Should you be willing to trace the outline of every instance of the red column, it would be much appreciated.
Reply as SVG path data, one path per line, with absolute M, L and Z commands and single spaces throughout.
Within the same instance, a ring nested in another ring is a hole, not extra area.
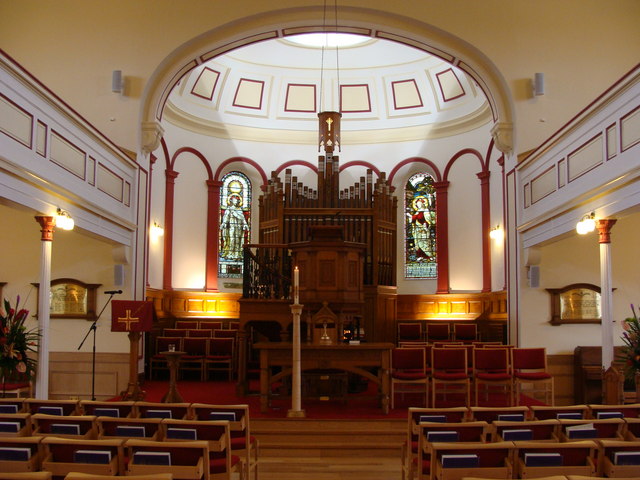
M 153 167 L 157 159 L 157 158 L 152 152 L 150 155 L 150 165 L 148 177 L 147 188 L 147 196 L 148 200 L 147 209 L 147 222 L 145 234 L 145 279 L 146 288 L 150 286 L 149 281 L 149 230 L 150 224 L 148 223 L 150 218 L 152 187 Z
M 448 240 L 448 191 L 449 181 L 434 183 L 436 194 L 436 207 L 437 229 L 436 235 L 437 245 L 437 256 L 438 260 L 437 265 L 437 289 L 436 293 L 441 294 L 449 293 L 449 263 Z
M 218 272 L 219 242 L 219 232 L 220 190 L 222 186 L 222 182 L 211 180 L 207 180 L 208 191 L 207 214 L 207 227 L 205 281 L 205 291 L 218 291 Z
M 490 198 L 489 183 L 490 171 L 487 170 L 477 174 L 477 176 L 480 180 L 481 184 L 481 233 L 483 283 L 482 292 L 491 292 L 491 271 L 490 240 L 489 236 L 490 228 Z
M 164 247 L 163 274 L 163 290 L 172 290 L 172 248 L 173 226 L 175 180 L 180 173 L 168 168 L 165 173 L 166 177 L 165 190 L 165 224 Z

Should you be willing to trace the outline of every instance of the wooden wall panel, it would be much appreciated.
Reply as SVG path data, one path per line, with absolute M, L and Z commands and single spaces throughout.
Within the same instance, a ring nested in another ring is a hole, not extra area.
M 92 379 L 92 352 L 50 352 L 49 377 L 49 399 L 91 399 Z M 95 400 L 107 400 L 111 399 L 127 389 L 129 370 L 129 353 L 96 353 Z
M 239 318 L 239 305 L 238 301 L 242 293 L 207 292 L 197 291 L 175 291 L 151 289 L 147 289 L 147 300 L 152 301 L 158 318 L 206 317 Z

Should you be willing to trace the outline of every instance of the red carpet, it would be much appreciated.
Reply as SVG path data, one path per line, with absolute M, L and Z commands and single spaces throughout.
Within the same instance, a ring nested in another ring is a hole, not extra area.
M 346 402 L 335 400 L 324 401 L 316 400 L 302 400 L 302 406 L 307 418 L 330 419 L 351 419 L 360 418 L 364 419 L 407 418 L 407 408 L 414 406 L 423 406 L 423 396 L 415 394 L 396 395 L 395 409 L 391 410 L 387 416 L 383 414 L 373 388 L 368 391 L 357 393 L 349 394 Z M 220 381 L 201 382 L 197 381 L 179 381 L 177 387 L 185 402 L 196 403 L 227 404 L 249 404 L 252 418 L 285 418 L 291 406 L 291 399 L 274 397 L 267 413 L 260 413 L 260 400 L 258 394 L 241 397 L 236 396 L 236 382 Z M 145 381 L 141 388 L 146 392 L 145 401 L 160 402 L 168 387 L 168 381 Z M 489 402 L 480 404 L 482 406 L 500 406 L 505 405 L 504 399 L 490 397 Z M 455 402 L 456 398 L 450 398 L 446 405 L 438 403 L 438 406 L 459 406 L 464 402 Z M 539 403 L 527 397 L 522 397 L 522 404 L 526 405 Z M 257 384 L 252 384 L 251 388 L 257 390 Z

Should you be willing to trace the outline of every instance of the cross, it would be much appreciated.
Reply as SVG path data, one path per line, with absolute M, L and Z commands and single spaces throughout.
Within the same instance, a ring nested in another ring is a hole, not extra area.
M 126 312 L 126 316 L 123 318 L 117 318 L 118 322 L 125 322 L 126 324 L 126 331 L 130 331 L 130 327 L 131 323 L 138 323 L 140 318 L 136 317 L 131 317 L 131 310 L 127 308 Z
M 328 130 L 330 133 L 331 129 L 331 126 L 333 122 L 332 118 L 327 118 L 326 122 L 328 126 Z

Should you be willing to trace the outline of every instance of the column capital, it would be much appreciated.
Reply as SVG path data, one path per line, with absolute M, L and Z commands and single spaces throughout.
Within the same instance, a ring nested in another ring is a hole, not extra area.
M 41 228 L 41 241 L 49 241 L 49 242 L 53 240 L 53 233 L 55 225 L 55 221 L 53 216 L 39 215 L 34 217 L 36 221 L 40 224 Z
M 491 130 L 491 134 L 497 148 L 503 153 L 508 154 L 513 150 L 513 123 L 509 122 L 499 122 L 493 125 Z
M 160 123 L 155 121 L 141 123 L 141 148 L 146 153 L 150 153 L 155 150 L 160 146 L 160 142 L 164 134 L 164 129 Z
M 613 225 L 618 221 L 615 219 L 598 219 L 596 222 L 596 228 L 598 229 L 599 237 L 599 243 L 602 244 L 610 243 L 610 232 Z

